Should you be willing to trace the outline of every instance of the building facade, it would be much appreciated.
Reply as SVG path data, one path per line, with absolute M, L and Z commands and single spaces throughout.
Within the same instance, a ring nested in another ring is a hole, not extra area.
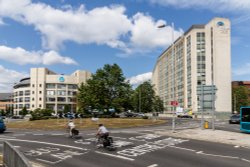
M 11 93 L 0 93 L 0 111 L 8 112 L 6 111 L 11 110 L 13 109 L 13 94 Z
M 33 111 L 38 108 L 45 109 L 51 109 L 56 112 L 63 111 L 65 106 L 68 105 L 70 109 L 70 111 L 75 112 L 76 110 L 76 95 L 78 90 L 78 86 L 82 83 L 86 83 L 87 80 L 91 77 L 91 73 L 87 71 L 83 71 L 77 70 L 73 74 L 69 75 L 58 74 L 46 68 L 31 68 L 30 73 L 30 77 L 21 79 L 20 82 L 14 85 L 14 114 L 18 114 L 25 106 L 27 110 Z
M 205 25 L 193 25 L 180 37 L 159 56 L 155 65 L 153 72 L 152 82 L 155 88 L 156 94 L 160 96 L 164 103 L 167 112 L 175 109 L 171 106 L 171 102 L 177 101 L 179 107 L 197 112 L 200 108 L 197 93 L 197 86 L 202 85 L 215 85 L 217 89 L 216 94 L 214 108 L 215 106 L 215 111 L 222 112 L 231 112 L 231 69 L 230 22 L 227 18 L 215 18 Z

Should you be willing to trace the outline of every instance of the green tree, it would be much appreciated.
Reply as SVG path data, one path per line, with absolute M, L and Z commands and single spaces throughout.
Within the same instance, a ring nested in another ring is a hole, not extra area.
M 133 106 L 136 111 L 139 112 L 147 113 L 148 112 L 153 112 L 155 107 L 154 108 L 155 98 L 155 93 L 153 89 L 153 87 L 149 81 L 147 81 L 138 86 L 135 90 L 132 99 L 133 97 Z
M 71 105 L 67 104 L 65 105 L 64 106 L 63 113 L 67 113 L 71 111 L 70 106 Z
M 243 86 L 238 86 L 240 87 L 233 87 L 232 90 L 232 105 L 233 103 L 232 108 L 233 106 L 232 110 L 233 112 L 236 108 L 236 110 L 239 114 L 240 110 L 241 105 L 242 106 L 246 106 L 249 105 L 248 94 L 248 90 L 247 88 Z M 235 105 L 236 103 L 236 107 Z
M 28 114 L 28 111 L 25 105 L 23 108 L 19 113 L 19 115 L 20 115 L 24 116 Z
M 117 111 L 121 111 L 125 110 L 130 107 L 131 107 L 129 100 L 130 100 L 130 96 L 132 92 L 132 89 L 128 81 L 126 81 L 122 71 L 120 67 L 116 64 L 111 65 L 107 64 L 101 69 L 98 69 L 94 75 L 92 75 L 92 78 L 88 80 L 86 84 L 81 84 L 79 90 L 77 97 L 78 105 L 78 107 L 85 110 L 91 106 L 92 109 L 98 109 L 103 110 L 113 108 Z
M 154 101 L 154 111 L 157 112 L 163 112 L 164 111 L 164 107 L 163 100 L 161 100 L 159 96 L 155 96 Z

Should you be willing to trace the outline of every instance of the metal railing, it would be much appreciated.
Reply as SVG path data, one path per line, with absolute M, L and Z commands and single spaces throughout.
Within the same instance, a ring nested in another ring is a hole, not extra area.
M 10 142 L 5 141 L 3 147 L 3 166 L 6 167 L 32 167 L 32 166 L 28 159 L 20 152 L 13 146 L 9 143 Z

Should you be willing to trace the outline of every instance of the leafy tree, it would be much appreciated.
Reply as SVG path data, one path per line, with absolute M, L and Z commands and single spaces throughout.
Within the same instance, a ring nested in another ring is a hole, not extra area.
M 243 86 L 238 86 L 240 87 L 233 87 L 232 90 L 232 105 L 233 103 L 232 108 L 233 106 L 232 110 L 233 112 L 236 108 L 236 110 L 239 114 L 240 110 L 241 105 L 242 106 L 246 106 L 249 105 L 248 94 L 248 90 L 247 88 Z M 235 107 L 235 103 L 236 101 L 236 105 Z
M 163 100 L 161 100 L 159 96 L 155 96 L 154 101 L 154 111 L 156 112 L 160 112 L 164 111 L 164 107 Z
M 28 114 L 28 109 L 27 111 L 26 106 L 22 107 L 24 108 L 19 112 L 19 116 L 20 115 L 24 116 Z
M 63 113 L 67 113 L 71 111 L 69 103 L 68 105 L 67 103 L 64 107 Z
M 149 81 L 147 81 L 143 83 L 136 88 L 134 93 L 133 96 L 133 105 L 134 109 L 138 112 L 142 112 L 144 113 L 149 112 L 153 112 L 154 110 L 154 102 L 155 94 L 153 88 L 153 87 Z
M 128 81 L 126 81 L 122 71 L 120 67 L 116 64 L 111 65 L 107 64 L 101 69 L 98 69 L 94 75 L 92 75 L 92 78 L 88 80 L 86 84 L 81 84 L 79 90 L 77 97 L 78 101 L 78 107 L 84 110 L 88 109 L 90 105 L 92 109 L 96 109 L 103 110 L 113 108 L 117 111 L 122 111 L 127 109 L 131 107 L 130 102 L 130 96 L 132 92 L 132 89 Z

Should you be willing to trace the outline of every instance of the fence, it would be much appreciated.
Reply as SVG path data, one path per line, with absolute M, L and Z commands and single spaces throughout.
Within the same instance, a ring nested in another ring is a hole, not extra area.
M 10 142 L 5 141 L 3 147 L 3 166 L 6 167 L 32 167 L 31 163 L 29 162 L 25 156 L 21 153 L 13 146 L 9 143 Z

